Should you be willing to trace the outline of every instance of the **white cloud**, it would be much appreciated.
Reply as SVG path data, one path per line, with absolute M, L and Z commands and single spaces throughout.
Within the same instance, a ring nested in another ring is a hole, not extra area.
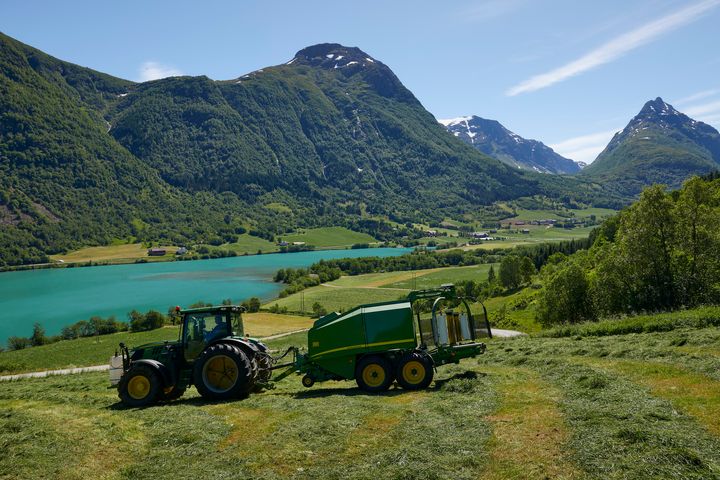
M 716 114 L 720 114 L 720 101 L 716 101 L 711 103 L 707 104 L 692 106 L 685 108 L 683 113 L 691 117 L 699 117 L 703 116 Z
M 676 105 L 681 105 L 691 103 L 695 101 L 714 96 L 720 93 L 720 89 L 708 89 L 673 101 L 672 104 L 678 106 Z
M 633 50 L 654 40 L 662 35 L 696 20 L 711 9 L 720 5 L 720 0 L 705 0 L 658 19 L 617 37 L 573 61 L 563 66 L 542 74 L 534 76 L 512 87 L 505 92 L 508 97 L 545 88 L 599 66 L 613 61 Z
M 567 158 L 577 161 L 581 161 L 589 164 L 594 161 L 597 156 L 607 145 L 617 131 L 622 129 L 616 129 L 584 135 L 567 139 L 549 146 L 559 154 Z
M 179 76 L 184 74 L 180 70 L 172 66 L 164 65 L 154 61 L 146 61 L 141 65 L 139 72 L 139 81 L 143 82 L 153 80 L 174 76 Z

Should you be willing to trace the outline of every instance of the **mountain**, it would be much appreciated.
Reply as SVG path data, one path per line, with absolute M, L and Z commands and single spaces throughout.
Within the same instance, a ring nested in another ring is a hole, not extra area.
M 712 127 L 702 122 L 697 121 L 678 111 L 659 97 L 646 103 L 638 115 L 633 118 L 623 130 L 615 134 L 611 141 L 595 161 L 582 170 L 582 175 L 599 182 L 612 186 L 622 194 L 638 194 L 644 186 L 656 183 L 662 183 L 676 189 L 690 175 L 700 175 L 720 169 L 720 134 Z
M 439 121 L 449 132 L 482 152 L 507 164 L 517 168 L 543 173 L 558 174 L 571 174 L 579 172 L 581 168 L 579 164 L 558 154 L 541 142 L 523 138 L 507 129 L 497 121 L 485 119 L 477 116 L 471 116 Z
M 475 150 L 446 132 L 385 64 L 358 49 L 334 44 L 320 44 L 300 50 L 289 62 L 226 81 L 215 81 L 205 77 L 174 77 L 139 84 L 64 62 L 0 33 L 0 265 L 46 261 L 46 255 L 86 245 L 107 244 L 117 239 L 160 240 L 176 243 L 223 242 L 248 229 L 268 238 L 299 226 L 342 225 L 376 234 L 378 229 L 392 230 L 392 224 L 381 221 L 384 216 L 401 223 L 458 218 L 494 201 L 539 194 L 565 196 L 577 190 L 510 167 Z
M 302 49 L 286 64 L 265 68 L 229 81 L 214 81 L 204 77 L 177 77 L 133 86 L 111 112 L 111 136 L 132 154 L 157 170 L 165 181 L 174 186 L 192 191 L 232 192 L 249 202 L 271 202 L 277 195 L 299 199 L 302 204 L 316 206 L 363 202 L 376 214 L 408 214 L 415 211 L 432 212 L 438 208 L 438 194 L 442 192 L 442 209 L 460 211 L 470 204 L 537 193 L 537 181 L 467 147 L 444 131 L 386 65 L 358 49 L 334 44 L 322 44 Z

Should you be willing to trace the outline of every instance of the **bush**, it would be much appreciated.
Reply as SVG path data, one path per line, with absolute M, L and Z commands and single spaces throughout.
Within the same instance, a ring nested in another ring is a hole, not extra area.
M 144 314 L 143 314 L 134 310 L 128 314 L 130 322 L 130 330 L 133 332 L 147 331 L 161 328 L 164 324 L 167 318 L 163 314 L 155 310 L 151 310 Z
M 312 305 L 312 309 L 314 316 L 318 317 L 318 318 L 323 316 L 327 314 L 327 311 L 320 303 L 316 302 Z
M 24 337 L 10 336 L 7 341 L 9 350 L 21 350 L 26 348 L 31 345 L 30 339 Z
M 249 300 L 245 301 L 240 304 L 245 308 L 248 313 L 254 313 L 259 311 L 260 309 L 261 303 L 259 298 L 255 297 L 251 297 Z

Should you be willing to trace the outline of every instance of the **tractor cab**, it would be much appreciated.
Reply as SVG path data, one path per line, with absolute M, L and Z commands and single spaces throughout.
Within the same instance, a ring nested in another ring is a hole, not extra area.
M 206 307 L 184 310 L 176 309 L 177 314 L 181 316 L 182 320 L 181 338 L 180 342 L 183 348 L 185 361 L 193 362 L 203 350 L 210 344 L 219 339 L 230 337 L 241 337 L 245 334 L 242 319 L 242 306 L 221 306 L 219 307 Z

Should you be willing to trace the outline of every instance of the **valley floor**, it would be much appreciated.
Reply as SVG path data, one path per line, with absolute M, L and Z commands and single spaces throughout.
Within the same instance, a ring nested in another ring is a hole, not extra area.
M 0 387 L 0 440 L 4 453 L 0 458 L 0 478 L 285 478 L 404 478 L 577 479 L 718 478 L 720 471 L 720 329 L 714 328 L 618 336 L 550 339 L 529 337 L 491 341 L 484 356 L 439 368 L 434 384 L 426 391 L 406 392 L 395 387 L 383 395 L 363 394 L 352 382 L 327 382 L 305 390 L 295 376 L 279 382 L 276 388 L 237 402 L 209 403 L 201 400 L 193 389 L 178 402 L 146 409 L 125 409 L 118 404 L 115 389 L 107 389 L 106 374 L 97 373 L 10 382 Z M 303 341 L 301 334 L 274 340 L 274 348 Z

